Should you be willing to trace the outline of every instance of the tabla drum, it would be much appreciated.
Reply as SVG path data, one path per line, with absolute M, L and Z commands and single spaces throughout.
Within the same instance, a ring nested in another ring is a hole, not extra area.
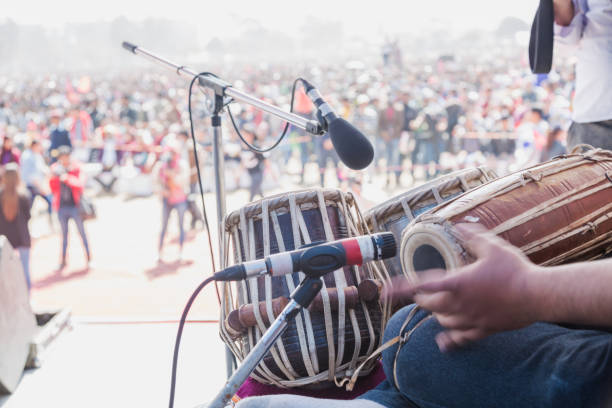
M 404 229 L 413 219 L 433 209 L 438 205 L 453 199 L 460 195 L 497 177 L 495 173 L 486 167 L 465 169 L 453 172 L 411 189 L 384 202 L 368 210 L 364 215 L 367 225 L 372 232 L 392 232 L 399 244 Z M 390 277 L 399 276 L 404 272 L 408 279 L 415 280 L 416 276 L 402 271 L 399 253 L 395 257 L 382 261 Z
M 251 376 L 259 382 L 284 387 L 326 387 L 350 377 L 352 371 L 378 347 L 388 314 L 381 300 L 361 297 L 360 290 L 364 283 L 380 280 L 375 264 L 361 267 L 346 267 L 324 276 L 324 287 L 309 309 L 300 312 Z M 236 263 L 261 258 L 274 253 L 292 250 L 314 242 L 335 240 L 364 234 L 368 231 L 352 194 L 333 189 L 313 189 L 272 196 L 250 204 L 230 214 L 224 223 L 227 237 L 226 248 L 231 244 Z M 246 356 L 285 305 L 290 294 L 303 278 L 302 272 L 278 277 L 267 276 L 254 278 L 236 284 L 224 283 L 222 288 L 221 337 L 240 361 Z
M 599 258 L 612 251 L 612 152 L 599 149 L 591 149 L 582 153 L 574 153 L 558 157 L 550 161 L 511 174 L 486 184 L 417 218 L 403 233 L 400 252 L 402 267 L 413 273 L 433 268 L 452 269 L 473 261 L 460 238 L 454 233 L 453 224 L 469 222 L 478 223 L 518 247 L 535 263 L 542 265 L 552 265 Z

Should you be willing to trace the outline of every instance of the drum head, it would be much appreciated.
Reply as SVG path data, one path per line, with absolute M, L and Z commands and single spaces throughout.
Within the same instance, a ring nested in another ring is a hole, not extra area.
M 419 273 L 432 269 L 440 269 L 447 270 L 456 268 L 464 264 L 463 257 L 463 250 L 456 239 L 440 225 L 436 224 L 417 224 L 404 234 L 402 240 L 400 254 L 402 267 L 404 272 L 411 281 L 415 283 L 419 281 Z

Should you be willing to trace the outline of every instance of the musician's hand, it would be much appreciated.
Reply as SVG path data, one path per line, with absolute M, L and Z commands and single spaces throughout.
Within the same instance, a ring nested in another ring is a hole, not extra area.
M 529 277 L 539 272 L 540 268 L 529 261 L 518 249 L 502 239 L 486 231 L 482 226 L 463 224 L 456 227 L 464 239 L 468 251 L 477 258 L 476 262 L 441 276 L 439 271 L 431 271 L 424 274 L 423 280 L 412 288 L 415 302 L 433 313 L 441 325 L 448 329 L 437 336 L 436 341 L 442 352 L 483 338 L 495 332 L 517 329 L 535 322 L 538 308 L 535 302 L 537 295 L 530 293 Z

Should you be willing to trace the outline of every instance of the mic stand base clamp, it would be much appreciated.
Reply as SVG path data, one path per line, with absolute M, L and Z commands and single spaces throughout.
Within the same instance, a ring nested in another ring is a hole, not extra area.
M 286 330 L 290 321 L 303 309 L 307 308 L 322 288 L 323 283 L 320 277 L 306 277 L 290 296 L 290 301 L 262 336 L 259 341 L 249 353 L 227 381 L 223 388 L 208 406 L 208 408 L 224 408 L 235 394 L 240 387 L 247 379 L 267 354 L 270 349 L 278 339 Z

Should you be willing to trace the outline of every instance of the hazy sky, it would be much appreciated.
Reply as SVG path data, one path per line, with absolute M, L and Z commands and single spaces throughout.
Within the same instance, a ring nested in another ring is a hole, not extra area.
M 88 22 L 102 20 L 111 20 L 119 16 L 137 20 L 149 17 L 163 17 L 197 24 L 200 35 L 210 35 L 214 33 L 225 36 L 240 32 L 245 20 L 251 18 L 270 28 L 292 34 L 306 21 L 308 16 L 315 16 L 331 21 L 340 21 L 347 34 L 376 35 L 398 32 L 414 32 L 437 21 L 450 29 L 463 30 L 473 28 L 494 29 L 502 18 L 509 16 L 515 16 L 530 22 L 538 4 L 538 0 L 428 0 L 424 1 L 410 0 L 377 0 L 371 1 L 321 0 L 293 1 L 289 0 L 233 0 L 229 1 L 183 0 L 103 0 L 99 2 L 76 0 L 1 0 L 2 4 L 0 18 L 7 17 L 19 23 L 59 26 L 66 22 Z

